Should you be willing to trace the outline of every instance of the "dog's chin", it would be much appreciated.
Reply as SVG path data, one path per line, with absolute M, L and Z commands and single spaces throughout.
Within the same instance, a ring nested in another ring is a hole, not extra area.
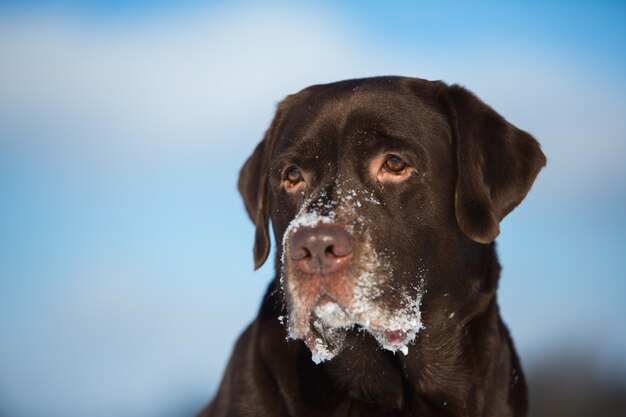
M 330 327 L 338 327 L 340 328 L 349 326 L 354 324 L 353 315 L 347 308 L 342 306 L 324 294 L 313 308 L 310 314 L 311 321 L 319 321 Z
M 375 308 L 371 311 L 359 309 L 358 313 L 349 308 L 341 305 L 327 296 L 322 296 L 309 312 L 308 328 L 296 329 L 290 328 L 291 337 L 303 340 L 311 352 L 313 361 L 317 364 L 330 360 L 348 348 L 354 347 L 350 344 L 359 339 L 349 336 L 355 334 L 364 333 L 370 335 L 377 341 L 379 346 L 393 352 L 399 351 L 408 354 L 408 344 L 412 342 L 421 327 L 419 319 L 419 310 L 416 317 L 410 317 L 408 321 L 403 323 L 383 318 L 376 312 L 381 310 Z M 396 312 L 399 317 L 407 312 Z
M 408 353 L 408 346 L 415 338 L 422 326 L 420 310 L 421 292 L 420 288 L 394 289 L 394 297 L 385 297 L 391 278 L 388 272 L 362 270 L 355 267 L 335 274 L 315 277 L 301 275 L 291 263 L 287 262 L 281 278 L 288 310 L 287 329 L 290 338 L 303 340 L 311 352 L 313 362 L 318 363 L 330 360 L 347 347 L 346 336 L 350 331 L 367 333 L 375 339 L 381 348 L 395 352 Z
M 336 302 L 327 296 L 322 296 L 319 300 L 308 313 L 308 325 L 306 329 L 302 329 L 292 336 L 303 339 L 305 343 L 312 353 L 312 360 L 316 363 L 324 362 L 333 358 L 344 349 L 346 340 L 346 334 L 355 324 L 350 318 L 350 314 L 341 306 Z

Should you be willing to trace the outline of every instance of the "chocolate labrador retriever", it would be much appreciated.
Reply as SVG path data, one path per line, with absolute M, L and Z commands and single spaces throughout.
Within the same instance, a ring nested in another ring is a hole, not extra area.
M 496 293 L 500 270 L 494 243 L 502 219 L 522 201 L 546 160 L 535 138 L 509 123 L 469 91 L 455 84 L 400 77 L 378 77 L 312 86 L 282 100 L 267 133 L 241 171 L 239 189 L 256 228 L 254 259 L 257 268 L 265 262 L 270 248 L 270 219 L 277 245 L 276 272 L 257 317 L 238 340 L 216 396 L 200 416 L 526 416 L 528 388 L 508 331 L 499 314 Z

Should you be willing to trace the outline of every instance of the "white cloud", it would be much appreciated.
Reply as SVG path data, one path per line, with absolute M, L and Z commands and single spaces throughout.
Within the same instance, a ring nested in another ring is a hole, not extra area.
M 347 36 L 325 22 L 323 16 L 274 10 L 235 15 L 223 12 L 182 19 L 174 18 L 144 23 L 139 27 L 92 29 L 84 22 L 56 17 L 10 22 L 0 28 L 0 59 L 3 63 L 0 78 L 3 135 L 17 132 L 20 137 L 38 137 L 69 142 L 78 141 L 141 141 L 163 141 L 177 144 L 181 141 L 216 141 L 241 134 L 250 123 L 258 128 L 270 118 L 274 103 L 290 91 L 301 88 L 303 79 L 312 81 L 325 78 L 324 73 L 341 71 L 342 60 L 352 63 L 350 46 L 341 41 Z
M 549 169 L 543 176 L 552 189 L 570 182 L 593 184 L 603 181 L 603 176 L 626 178 L 621 156 L 625 153 L 626 126 L 619 113 L 626 105 L 623 85 L 613 86 L 591 65 L 583 70 L 553 52 L 534 48 L 513 50 L 506 45 L 490 44 L 489 49 L 461 50 L 451 44 L 448 50 L 417 50 L 409 45 L 376 42 L 375 33 L 366 33 L 315 9 L 263 9 L 239 11 L 209 9 L 131 24 L 95 23 L 65 16 L 26 16 L 0 24 L 0 144 L 34 141 L 34 148 L 55 149 L 87 159 L 89 154 L 133 155 L 184 153 L 194 149 L 251 149 L 266 127 L 277 100 L 310 84 L 369 75 L 403 74 L 463 83 L 516 123 L 536 135 L 550 156 Z

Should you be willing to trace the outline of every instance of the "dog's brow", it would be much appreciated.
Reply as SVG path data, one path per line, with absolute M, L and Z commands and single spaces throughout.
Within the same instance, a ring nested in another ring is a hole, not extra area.
M 278 151 L 273 158 L 273 164 L 295 163 L 293 164 L 301 163 L 302 161 L 320 154 L 327 143 L 321 139 L 325 136 L 316 132 L 312 133 L 304 134 L 296 140 L 288 140 L 283 148 Z
M 414 144 L 415 140 L 411 140 L 411 136 L 407 135 L 404 131 L 382 128 L 376 128 L 372 130 L 376 138 L 381 138 L 385 143 L 389 143 L 392 145 L 407 147 Z
M 369 153 L 374 156 L 383 152 L 403 152 L 407 153 L 415 158 L 419 155 L 425 154 L 425 151 L 420 141 L 413 132 L 409 133 L 405 131 L 388 129 L 378 127 L 378 128 L 372 130 L 372 134 L 373 140 L 370 145 L 369 149 Z
M 283 150 L 276 155 L 273 159 L 272 165 L 272 169 L 282 170 L 284 164 L 288 163 L 292 163 L 296 164 L 302 159 L 302 155 L 297 148 L 292 146 L 290 148 Z

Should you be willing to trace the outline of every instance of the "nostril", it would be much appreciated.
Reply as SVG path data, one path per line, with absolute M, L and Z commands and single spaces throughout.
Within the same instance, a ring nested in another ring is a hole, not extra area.
M 353 250 L 352 243 L 352 238 L 349 233 L 344 231 L 343 233 L 338 233 L 335 237 L 333 244 L 329 248 L 327 252 L 331 255 L 339 258 L 347 256 L 351 254 Z
M 351 245 L 347 245 L 337 244 L 336 245 L 332 245 L 327 248 L 325 253 L 326 255 L 327 256 L 339 258 L 345 257 L 351 254 L 352 252 Z
M 310 258 L 312 257 L 310 250 L 306 247 L 301 245 L 296 244 L 292 244 L 291 257 L 295 260 L 300 260 Z

